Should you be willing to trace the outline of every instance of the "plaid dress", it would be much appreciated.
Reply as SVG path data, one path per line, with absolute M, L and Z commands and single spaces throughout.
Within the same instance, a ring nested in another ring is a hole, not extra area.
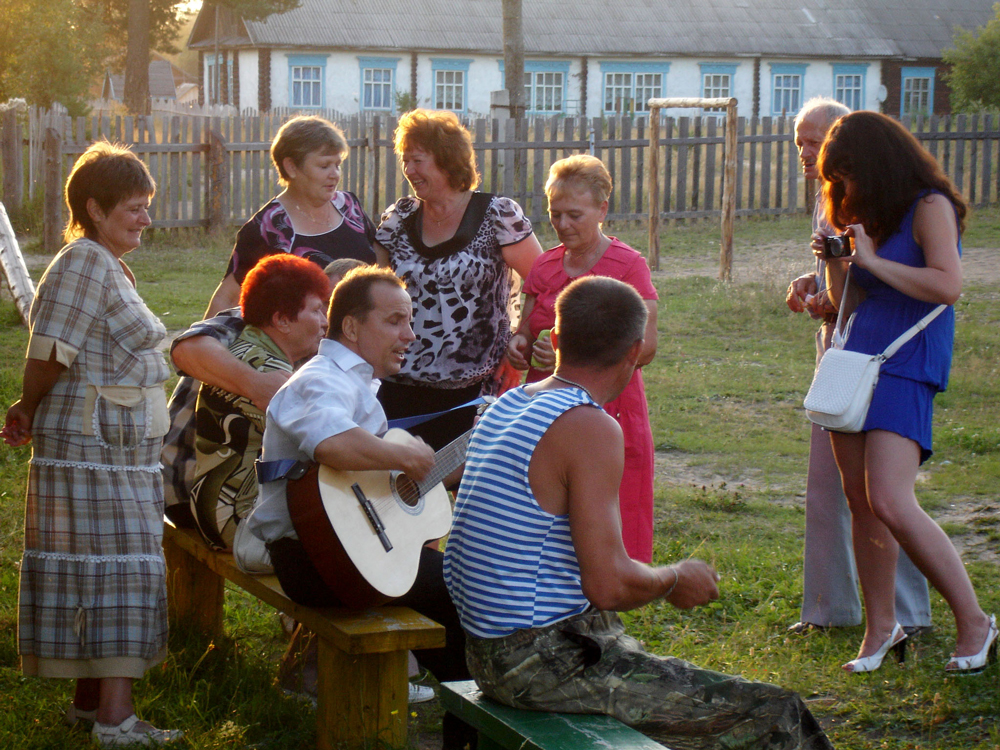
M 161 546 L 163 498 L 158 455 L 167 425 L 165 397 L 162 386 L 170 371 L 155 347 L 165 336 L 165 328 L 140 300 L 127 267 L 99 244 L 81 238 L 62 249 L 49 266 L 40 282 L 30 313 L 29 358 L 48 360 L 52 354 L 68 368 L 38 406 L 32 426 L 33 451 L 29 472 L 19 599 L 19 648 L 24 674 L 65 678 L 138 677 L 165 655 L 167 633 L 165 567 Z

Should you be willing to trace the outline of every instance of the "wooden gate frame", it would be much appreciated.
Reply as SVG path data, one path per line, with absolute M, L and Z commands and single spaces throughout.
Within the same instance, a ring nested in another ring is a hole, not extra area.
M 725 145 L 725 160 L 722 203 L 722 229 L 719 280 L 732 281 L 732 252 L 735 209 L 735 186 L 737 142 L 737 98 L 725 98 L 656 98 L 648 100 L 650 141 L 648 167 L 649 220 L 649 258 L 653 270 L 659 270 L 659 229 L 660 223 L 659 154 L 660 108 L 726 108 Z

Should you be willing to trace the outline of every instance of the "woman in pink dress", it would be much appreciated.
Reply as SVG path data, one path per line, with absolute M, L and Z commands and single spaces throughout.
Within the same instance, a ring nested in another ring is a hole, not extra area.
M 652 284 L 649 269 L 643 256 L 615 238 L 606 236 L 602 230 L 612 186 L 610 174 L 599 159 L 584 154 L 556 161 L 551 167 L 545 189 L 549 204 L 549 219 L 562 244 L 542 254 L 536 261 L 524 285 L 525 303 L 521 322 L 508 347 L 508 358 L 515 367 L 528 370 L 527 382 L 539 380 L 550 375 L 555 365 L 555 356 L 547 336 L 555 321 L 554 306 L 556 297 L 572 280 L 585 275 L 606 276 L 631 284 L 646 301 L 649 313 L 643 349 L 631 381 L 619 398 L 605 405 L 605 410 L 619 422 L 623 430 L 625 447 L 625 467 L 619 493 L 624 545 L 631 558 L 647 563 L 652 561 L 653 521 L 653 444 L 643 383 L 640 367 L 652 361 L 656 350 L 657 292 Z

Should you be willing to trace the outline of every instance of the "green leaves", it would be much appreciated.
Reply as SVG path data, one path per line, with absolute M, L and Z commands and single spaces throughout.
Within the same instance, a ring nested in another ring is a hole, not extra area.
M 954 39 L 954 47 L 943 53 L 943 60 L 952 66 L 952 70 L 944 75 L 951 89 L 951 104 L 954 111 L 975 111 L 1000 108 L 1000 2 L 994 5 L 995 17 L 974 32 L 959 28 Z

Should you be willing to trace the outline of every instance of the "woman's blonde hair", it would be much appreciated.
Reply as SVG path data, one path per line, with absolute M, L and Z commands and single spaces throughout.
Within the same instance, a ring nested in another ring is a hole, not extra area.
M 595 205 L 599 205 L 608 199 L 612 190 L 612 180 L 609 172 L 601 160 L 589 155 L 579 154 L 556 161 L 551 166 L 545 188 L 546 197 L 551 199 L 553 192 L 566 189 L 570 185 L 582 187 L 590 191 L 595 201 Z
M 394 136 L 394 148 L 397 156 L 402 157 L 406 150 L 418 149 L 431 154 L 437 167 L 447 175 L 451 189 L 461 192 L 473 189 L 479 185 L 480 176 L 477 170 L 471 135 L 453 112 L 418 109 L 406 113 L 401 117 Z

